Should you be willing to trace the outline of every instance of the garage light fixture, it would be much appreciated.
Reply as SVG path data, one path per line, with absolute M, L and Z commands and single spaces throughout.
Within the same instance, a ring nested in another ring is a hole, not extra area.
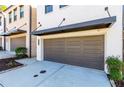
M 39 26 L 35 28 L 32 32 L 35 31 L 43 25 L 39 22 L 38 21 Z
M 109 10 L 109 8 L 107 7 L 105 7 L 105 11 L 106 11 L 109 17 L 111 17 Z
M 58 26 L 59 28 L 61 25 L 65 20 L 65 19 L 64 17 Z

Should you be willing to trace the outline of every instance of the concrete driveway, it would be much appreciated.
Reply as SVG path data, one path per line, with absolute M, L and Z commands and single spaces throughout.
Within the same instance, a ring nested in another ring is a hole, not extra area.
M 47 61 L 39 62 L 34 59 L 24 59 L 18 61 L 26 65 L 26 66 L 4 73 L 0 74 L 0 85 L 6 87 L 110 87 L 110 84 L 106 75 L 103 71 L 92 69 L 75 66 L 74 66 L 63 64 Z M 41 70 L 46 70 L 47 72 L 43 74 L 40 73 Z M 38 75 L 38 77 L 33 77 L 34 75 Z

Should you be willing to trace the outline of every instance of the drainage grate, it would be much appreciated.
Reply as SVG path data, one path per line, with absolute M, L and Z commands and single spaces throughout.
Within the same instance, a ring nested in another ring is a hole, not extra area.
M 46 70 L 41 70 L 40 73 L 42 74 L 46 73 Z
M 40 73 L 42 74 L 46 73 L 46 70 L 41 70 Z M 36 74 L 32 77 L 38 77 L 38 75 Z
M 38 75 L 34 75 L 33 77 L 38 77 Z

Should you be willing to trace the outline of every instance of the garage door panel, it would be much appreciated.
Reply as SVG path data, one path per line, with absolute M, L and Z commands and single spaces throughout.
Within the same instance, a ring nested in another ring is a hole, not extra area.
M 104 36 L 92 36 L 88 37 L 79 37 L 67 38 L 55 39 L 51 39 L 45 40 L 44 46 L 45 44 L 45 50 L 44 54 L 45 56 L 45 60 L 49 60 L 57 62 L 69 64 L 81 66 L 86 67 L 101 69 L 103 69 L 104 65 Z
M 11 44 L 10 42 L 11 51 L 15 51 L 16 48 L 21 47 L 26 47 L 26 37 L 25 36 L 23 37 L 11 38 Z

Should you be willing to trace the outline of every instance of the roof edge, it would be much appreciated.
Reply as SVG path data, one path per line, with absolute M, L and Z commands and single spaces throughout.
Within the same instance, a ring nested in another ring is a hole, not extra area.
M 4 12 L 11 8 L 11 7 L 15 5 L 10 5 L 8 8 L 3 11 Z
M 116 16 L 111 16 L 113 17 L 109 17 L 97 19 L 83 22 L 79 23 L 72 24 L 59 27 L 55 27 L 41 30 L 35 31 L 30 34 L 35 35 L 40 35 L 52 33 L 63 32 L 65 31 L 63 30 L 68 30 L 71 29 L 69 30 L 76 29 L 80 29 L 78 28 L 84 29 L 88 28 L 87 29 L 89 28 L 96 27 L 98 28 L 98 25 L 102 27 L 102 25 L 105 25 L 110 26 L 110 24 L 114 24 L 112 23 L 116 22 Z

